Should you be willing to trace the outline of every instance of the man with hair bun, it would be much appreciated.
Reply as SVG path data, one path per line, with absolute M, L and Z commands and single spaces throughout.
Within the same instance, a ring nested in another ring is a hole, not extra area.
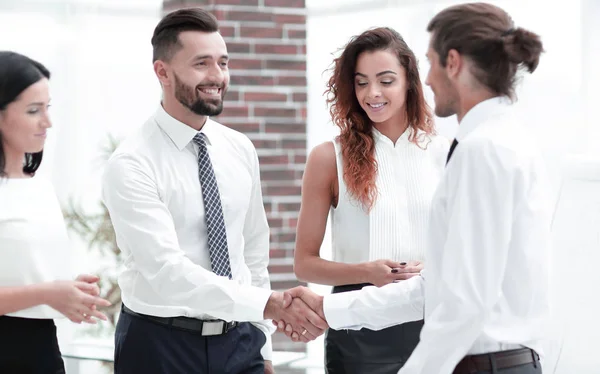
M 336 329 L 379 329 L 425 317 L 418 345 L 399 374 L 456 374 L 469 373 L 542 374 L 540 362 L 549 312 L 549 248 L 551 213 L 547 190 L 548 183 L 534 135 L 527 132 L 526 126 L 513 108 L 517 72 L 522 68 L 532 73 L 537 67 L 543 47 L 538 35 L 516 25 L 505 11 L 491 4 L 473 3 L 450 7 L 437 14 L 429 23 L 430 41 L 427 56 L 431 66 L 426 82 L 435 94 L 435 114 L 441 117 L 456 115 L 460 125 L 447 158 L 446 172 L 433 199 L 430 223 L 431 234 L 426 255 L 427 266 L 420 276 L 379 288 L 367 287 L 362 290 L 319 297 L 304 289 L 292 290 L 291 296 L 300 297 L 316 311 L 324 315 L 330 327 Z

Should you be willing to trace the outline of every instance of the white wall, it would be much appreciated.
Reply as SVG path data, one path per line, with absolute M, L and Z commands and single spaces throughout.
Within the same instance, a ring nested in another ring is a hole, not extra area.
M 150 39 L 154 27 L 158 21 L 162 2 L 158 0 L 147 0 L 142 6 L 139 0 L 120 1 L 118 6 L 106 6 L 106 2 L 87 0 L 72 1 L 45 1 L 46 6 L 40 9 L 27 6 L 28 2 L 14 1 L 13 6 L 0 10 L 0 48 L 12 50 L 23 53 L 44 63 L 51 70 L 52 107 L 51 111 L 54 127 L 50 134 L 41 171 L 52 177 L 62 202 L 70 196 L 97 192 L 97 170 L 95 162 L 107 133 L 123 135 L 141 124 L 154 110 L 160 97 L 160 88 L 152 71 Z M 136 7 L 126 7 L 128 1 Z M 104 2 L 104 7 L 93 6 Z M 4 6 L 12 0 L 4 0 Z
M 566 165 L 561 192 L 556 211 L 553 234 L 553 272 L 551 293 L 553 298 L 553 333 L 561 339 L 549 345 L 551 357 L 558 360 L 555 374 L 594 374 L 600 372 L 600 358 L 596 352 L 600 335 L 600 326 L 597 321 L 600 308 L 597 296 L 597 287 L 600 282 L 600 274 L 597 270 L 597 265 L 600 260 L 600 161 L 581 157 L 570 160 Z M 574 264 L 572 274 L 566 269 Z

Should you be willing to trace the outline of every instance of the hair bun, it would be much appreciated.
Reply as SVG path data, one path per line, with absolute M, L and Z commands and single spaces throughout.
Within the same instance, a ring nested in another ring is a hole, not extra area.
M 503 34 L 504 45 L 504 49 L 512 63 L 524 64 L 531 74 L 538 67 L 540 55 L 544 51 L 540 36 L 528 30 L 518 27 L 520 28 L 511 29 Z

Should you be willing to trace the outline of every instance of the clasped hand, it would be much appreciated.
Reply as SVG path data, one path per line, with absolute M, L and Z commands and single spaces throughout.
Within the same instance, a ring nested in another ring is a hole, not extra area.
M 277 328 L 279 332 L 283 332 L 287 336 L 293 341 L 299 341 L 306 342 L 311 341 L 323 334 L 328 327 L 323 308 L 323 296 L 318 295 L 311 291 L 305 287 L 297 287 L 284 292 L 283 297 L 283 310 L 287 312 L 287 315 L 282 314 L 281 318 L 273 318 L 273 323 Z M 383 270 L 384 277 L 373 283 L 378 287 L 390 283 L 408 279 L 419 274 L 423 268 L 423 264 L 417 261 L 413 261 L 408 263 L 396 263 L 389 260 L 380 260 L 368 264 L 374 270 L 370 273 L 382 273 Z
M 75 281 L 55 281 L 44 284 L 44 303 L 63 314 L 73 322 L 95 324 L 97 319 L 107 321 L 106 315 L 99 311 L 97 307 L 109 307 L 111 303 L 100 297 L 100 290 L 97 283 L 100 279 L 96 276 L 83 274 L 78 276 Z
M 323 334 L 328 327 L 323 310 L 323 297 L 314 293 L 305 287 L 297 287 L 284 292 L 283 297 L 283 309 L 281 314 L 281 318 L 273 318 L 273 324 L 278 327 L 278 331 L 285 333 L 292 340 L 306 342 L 311 341 Z

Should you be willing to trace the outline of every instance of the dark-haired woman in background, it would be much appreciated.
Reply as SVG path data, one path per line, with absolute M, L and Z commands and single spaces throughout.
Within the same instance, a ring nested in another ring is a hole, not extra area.
M 109 301 L 99 298 L 98 278 L 91 275 L 80 275 L 75 281 L 63 279 L 71 273 L 65 267 L 69 253 L 69 242 L 60 207 L 51 184 L 35 174 L 41 163 L 47 128 L 52 127 L 47 113 L 50 99 L 48 84 L 50 73 L 43 65 L 25 56 L 12 52 L 0 51 L 0 373 L 64 373 L 64 366 L 57 340 L 54 318 L 66 317 L 77 323 L 95 323 L 95 318 L 107 319 L 97 308 L 110 305 Z
M 417 275 L 422 268 L 427 236 L 426 227 L 432 195 L 441 177 L 449 145 L 449 140 L 436 136 L 430 110 L 425 101 L 415 56 L 400 35 L 390 28 L 375 28 L 351 39 L 334 63 L 333 74 L 328 83 L 328 101 L 333 122 L 341 129 L 340 135 L 334 140 L 315 147 L 309 156 L 304 176 L 294 266 L 297 277 L 304 281 L 334 286 L 333 293 L 359 289 L 367 285 L 381 286 Z M 422 320 L 378 331 L 364 330 L 356 331 L 328 331 L 325 342 L 327 373 L 397 373 L 418 343 Z M 329 212 L 331 212 L 333 262 L 322 259 L 319 254 Z

